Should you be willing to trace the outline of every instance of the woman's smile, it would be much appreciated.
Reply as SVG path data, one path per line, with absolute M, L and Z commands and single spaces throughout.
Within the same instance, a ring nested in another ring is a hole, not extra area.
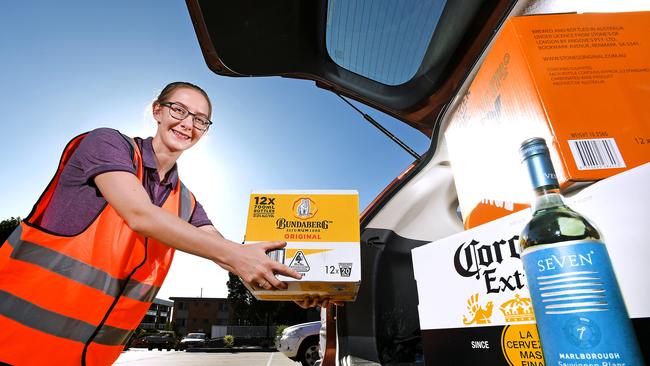
M 186 141 L 192 138 L 190 136 L 174 129 L 171 129 L 172 132 L 176 138 L 182 141 Z

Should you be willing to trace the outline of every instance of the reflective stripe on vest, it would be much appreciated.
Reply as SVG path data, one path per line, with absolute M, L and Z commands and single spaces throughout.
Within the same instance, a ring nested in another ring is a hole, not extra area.
M 45 333 L 79 342 L 85 342 L 95 330 L 96 326 L 83 321 L 68 317 L 62 315 L 42 308 L 27 301 L 4 291 L 0 290 L 0 314 L 26 326 L 36 329 Z M 130 330 L 104 325 L 97 336 L 95 337 L 94 342 L 106 345 L 124 345 L 128 339 L 131 332 Z
M 117 297 L 125 281 L 113 277 L 109 274 L 87 264 L 43 246 L 30 242 L 19 240 L 22 229 L 20 225 L 11 235 L 8 242 L 13 248 L 11 258 L 39 266 L 69 279 L 99 290 L 112 297 Z M 152 302 L 159 289 L 159 287 L 141 283 L 134 280 L 127 282 L 127 286 L 122 295 L 132 299 L 144 302 Z
M 180 187 L 180 196 L 179 213 L 179 217 L 185 221 L 190 221 L 193 211 L 191 193 L 183 183 L 179 181 Z

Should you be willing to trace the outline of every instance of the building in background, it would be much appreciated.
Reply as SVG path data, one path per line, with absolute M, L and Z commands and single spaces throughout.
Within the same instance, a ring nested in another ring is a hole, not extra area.
M 234 313 L 230 307 L 228 299 L 224 298 L 207 298 L 185 297 L 170 297 L 173 302 L 173 320 L 179 333 L 183 335 L 193 332 L 201 332 L 210 334 L 213 325 L 222 326 L 226 326 L 234 324 Z
M 145 329 L 151 329 L 164 330 L 166 324 L 170 322 L 172 318 L 171 314 L 174 303 L 170 301 L 155 298 L 149 308 L 149 309 L 140 324 L 140 328 Z

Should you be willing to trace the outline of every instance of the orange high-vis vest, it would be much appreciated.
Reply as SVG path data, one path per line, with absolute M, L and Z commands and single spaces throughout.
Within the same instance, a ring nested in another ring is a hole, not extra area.
M 82 134 L 73 139 L 65 148 L 56 174 L 28 216 L 0 248 L 0 361 L 14 365 L 109 365 L 114 362 L 148 310 L 168 271 L 174 254 L 174 249 L 162 243 L 134 232 L 108 203 L 85 231 L 73 236 L 57 235 L 39 227 L 40 220 L 51 199 L 64 165 L 86 134 Z M 161 207 L 189 222 L 195 203 L 193 195 L 179 182 Z M 138 178 L 142 182 L 143 172 L 141 153 L 133 140 L 125 136 L 132 146 L 134 164 Z

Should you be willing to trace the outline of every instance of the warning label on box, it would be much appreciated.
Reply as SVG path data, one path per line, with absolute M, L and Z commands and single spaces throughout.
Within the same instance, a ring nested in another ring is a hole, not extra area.
M 289 266 L 291 268 L 298 272 L 308 272 L 310 269 L 309 265 L 303 252 L 302 251 L 298 251 L 292 260 Z

